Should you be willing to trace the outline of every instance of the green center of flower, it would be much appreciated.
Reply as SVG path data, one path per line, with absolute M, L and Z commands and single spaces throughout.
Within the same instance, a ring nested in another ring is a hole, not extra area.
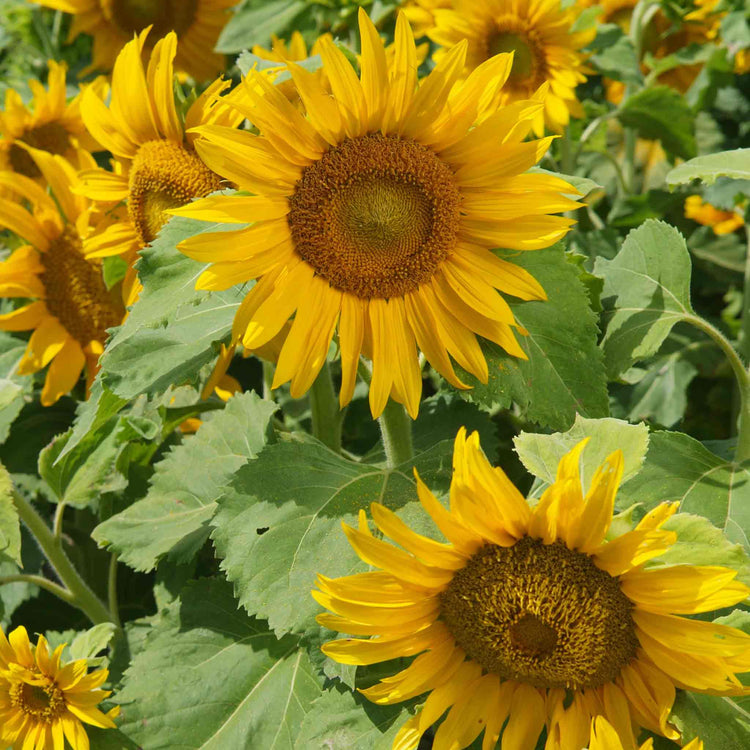
M 141 146 L 133 161 L 129 179 L 128 213 L 143 246 L 153 241 L 169 217 L 164 211 L 184 205 L 197 197 L 202 197 L 222 188 L 221 178 L 209 169 L 194 152 L 172 141 L 149 141 Z
M 18 140 L 31 147 L 45 151 L 52 154 L 63 155 L 70 149 L 70 140 L 68 131 L 60 124 L 52 122 L 27 130 Z M 41 172 L 32 158 L 25 149 L 14 143 L 9 150 L 9 159 L 12 170 L 32 179 L 41 178 Z
M 114 24 L 129 35 L 140 32 L 149 25 L 153 25 L 153 29 L 150 35 L 154 41 L 164 36 L 171 31 L 175 31 L 179 36 L 185 33 L 194 22 L 198 6 L 198 0 L 104 0 L 103 4 Z
M 542 45 L 537 39 L 537 34 L 533 28 L 529 28 L 527 22 L 515 16 L 502 16 L 494 21 L 494 25 L 486 40 L 486 50 L 485 57 L 489 58 L 497 54 L 514 52 L 513 66 L 508 81 L 509 86 L 525 90 L 530 94 L 546 79 L 547 67 Z
M 120 324 L 124 311 L 121 306 L 107 289 L 103 279 L 100 262 L 86 260 L 81 251 L 81 242 L 76 232 L 69 226 L 50 246 L 46 252 L 39 254 L 45 270 L 40 276 L 46 292 L 45 303 L 50 312 L 57 318 L 69 334 L 84 348 L 92 341 L 103 343 L 106 339 L 106 329 Z
M 50 724 L 66 712 L 66 704 L 63 693 L 54 682 L 49 681 L 41 685 L 31 684 L 21 681 L 12 681 L 8 690 L 11 705 L 22 712 L 33 721 Z
M 596 566 L 590 556 L 568 549 L 560 540 L 547 546 L 540 540 L 524 537 L 511 547 L 486 546 L 474 555 L 441 595 L 441 616 L 461 648 L 487 671 L 541 688 L 594 688 L 612 681 L 634 657 L 638 643 L 631 614 L 633 605 L 621 590 L 618 580 Z
M 455 246 L 459 223 L 460 195 L 451 171 L 432 151 L 410 139 L 379 134 L 373 134 L 346 140 L 304 170 L 289 203 L 288 221 L 296 250 L 314 269 L 334 287 L 362 298 L 388 298 L 408 293 L 430 279 L 442 261 L 448 257 Z

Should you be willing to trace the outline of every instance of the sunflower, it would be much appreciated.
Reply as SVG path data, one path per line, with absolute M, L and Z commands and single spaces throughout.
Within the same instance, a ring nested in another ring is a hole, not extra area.
M 728 234 L 743 226 L 744 222 L 743 216 L 738 212 L 718 209 L 706 202 L 698 195 L 691 195 L 685 201 L 684 211 L 685 217 L 705 226 L 711 227 L 716 235 Z
M 32 646 L 25 627 L 17 627 L 7 638 L 0 628 L 0 743 L 13 749 L 63 750 L 66 738 L 73 750 L 89 750 L 89 741 L 82 722 L 100 728 L 116 728 L 113 719 L 119 714 L 119 706 L 104 714 L 96 705 L 109 696 L 112 692 L 100 689 L 109 676 L 106 669 L 97 670 L 88 674 L 86 659 L 60 664 L 65 643 L 59 646 L 51 654 L 45 637 L 40 635 L 36 646 Z
M 19 366 L 19 374 L 32 374 L 49 365 L 41 397 L 42 405 L 49 406 L 74 387 L 85 366 L 89 384 L 93 379 L 109 328 L 121 324 L 124 313 L 122 302 L 105 285 L 100 261 L 87 261 L 82 252 L 83 240 L 89 231 L 89 222 L 92 217 L 88 200 L 72 192 L 80 187 L 73 167 L 61 157 L 29 148 L 29 154 L 52 189 L 52 197 L 29 178 L 9 172 L 0 172 L 0 186 L 15 192 L 31 204 L 30 211 L 11 201 L 0 199 L 0 226 L 17 234 L 30 243 L 17 249 L 0 264 L 0 297 L 35 300 L 0 317 L 0 330 L 13 331 L 34 330 Z
M 531 121 L 544 105 L 538 98 L 502 109 L 493 96 L 510 72 L 511 56 L 499 54 L 474 71 L 461 87 L 453 88 L 464 69 L 465 44 L 457 45 L 417 88 L 414 38 L 403 14 L 397 20 L 395 57 L 389 67 L 382 41 L 370 19 L 361 11 L 361 80 L 341 52 L 329 41 L 321 41 L 321 57 L 334 97 L 327 95 L 315 76 L 287 62 L 306 110 L 306 117 L 261 76 L 252 72 L 244 89 L 253 106 L 241 110 L 260 129 L 260 135 L 216 126 L 201 126 L 195 148 L 211 169 L 256 195 L 213 196 L 170 213 L 212 221 L 254 224 L 231 235 L 204 232 L 177 246 L 192 259 L 213 264 L 198 278 L 197 288 L 217 290 L 258 278 L 234 317 L 232 341 L 254 350 L 271 339 L 296 312 L 276 367 L 273 388 L 290 380 L 293 397 L 306 393 L 325 360 L 336 327 L 342 366 L 341 406 L 351 401 L 361 352 L 374 361 L 369 401 L 375 417 L 381 413 L 390 395 L 416 416 L 422 384 L 416 346 L 455 387 L 466 388 L 454 371 L 449 355 L 486 383 L 489 370 L 474 333 L 496 342 L 515 357 L 526 357 L 512 332 L 516 320 L 498 289 L 525 300 L 545 299 L 544 290 L 527 272 L 487 250 L 498 245 L 523 251 L 546 247 L 564 235 L 573 221 L 549 213 L 579 207 L 560 193 L 576 193 L 563 179 L 540 174 L 521 174 L 540 159 L 552 139 L 523 142 Z M 484 116 L 481 126 L 471 129 L 479 114 Z
M 153 241 L 168 217 L 163 211 L 186 203 L 196 196 L 204 196 L 225 186 L 221 178 L 203 163 L 193 148 L 194 135 L 186 135 L 175 104 L 173 64 L 178 46 L 176 33 L 171 32 L 154 46 L 146 72 L 140 57 L 149 31 L 145 31 L 123 47 L 114 66 L 111 104 L 107 107 L 93 91 L 85 93 L 81 109 L 86 126 L 114 156 L 113 171 L 95 169 L 82 171 L 83 190 L 87 197 L 104 207 L 112 208 L 125 201 L 128 211 L 105 232 L 92 237 L 85 245 L 86 256 L 93 258 L 121 255 L 129 263 L 130 269 L 126 282 L 129 290 L 128 304 L 134 301 L 140 288 L 133 269 L 138 250 Z M 219 94 L 230 85 L 219 78 L 191 106 L 185 117 L 185 128 L 213 122 L 236 126 L 242 118 L 218 102 Z
M 438 9 L 447 9 L 451 7 L 452 0 L 407 0 L 402 7 L 403 12 L 413 29 L 417 38 L 423 36 L 434 24 L 434 11 Z
M 6 89 L 4 111 L 0 112 L 0 171 L 10 171 L 34 179 L 41 178 L 40 171 L 24 147 L 28 146 L 65 157 L 73 163 L 80 164 L 79 151 L 96 151 L 102 148 L 87 132 L 80 114 L 80 94 L 67 104 L 66 79 L 67 65 L 50 60 L 47 89 L 37 80 L 28 81 L 33 97 L 30 107 L 26 106 L 18 92 L 12 89 Z M 88 85 L 104 96 L 108 87 L 104 78 L 100 78 Z M 2 195 L 8 198 L 6 190 Z
M 417 476 L 417 492 L 422 505 L 449 543 L 440 543 L 411 531 L 395 514 L 377 502 L 371 505 L 374 522 L 400 549 L 372 535 L 362 510 L 358 530 L 344 525 L 345 534 L 361 559 L 380 570 L 334 579 L 319 575 L 314 598 L 333 613 L 318 616 L 321 626 L 356 636 L 377 636 L 373 639 L 347 638 L 323 645 L 323 652 L 337 662 L 361 666 L 419 654 L 408 668 L 361 692 L 375 704 L 393 704 L 430 692 L 422 710 L 404 724 L 393 746 L 402 750 L 416 747 L 422 733 L 448 711 L 435 736 L 435 748 L 465 748 L 484 730 L 483 750 L 494 748 L 505 721 L 502 750 L 533 749 L 546 722 L 549 748 L 581 748 L 587 744 L 592 717 L 603 715 L 615 729 L 625 750 L 635 750 L 634 725 L 676 739 L 680 736 L 668 720 L 677 688 L 716 694 L 748 694 L 734 673 L 750 670 L 750 636 L 728 626 L 678 617 L 734 605 L 750 593 L 731 569 L 688 565 L 649 567 L 643 565 L 671 547 L 677 535 L 659 528 L 675 511 L 678 504 L 662 504 L 647 514 L 634 530 L 608 540 L 616 492 L 623 472 L 623 454 L 616 450 L 597 471 L 585 496 L 578 467 L 585 440 L 561 459 L 555 480 L 532 509 L 501 470 L 491 466 L 482 452 L 477 432 L 467 437 L 463 427 L 455 440 L 449 511 L 444 508 Z
M 591 733 L 588 750 L 623 750 L 623 746 L 619 736 L 613 726 L 602 716 L 598 716 L 593 719 L 591 729 Z M 703 743 L 698 737 L 683 746 L 683 750 L 703 750 Z M 653 739 L 649 738 L 640 746 L 638 750 L 653 750 Z
M 94 36 L 93 61 L 91 69 L 111 70 L 120 50 L 132 37 L 148 28 L 153 28 L 152 40 L 158 40 L 172 30 L 177 34 L 180 44 L 175 62 L 178 70 L 186 72 L 199 81 L 209 80 L 225 68 L 225 57 L 213 52 L 220 34 L 230 17 L 229 10 L 238 0 L 35 0 L 37 4 L 74 14 L 69 36 L 70 41 L 82 32 Z
M 545 82 L 551 86 L 543 109 L 534 121 L 534 133 L 543 135 L 545 125 L 554 132 L 561 133 L 571 117 L 582 117 L 584 112 L 575 92 L 576 86 L 586 80 L 582 48 L 594 38 L 596 31 L 594 25 L 585 31 L 572 32 L 571 28 L 577 17 L 576 7 L 564 9 L 558 0 L 489 0 L 479 3 L 472 0 L 453 0 L 450 9 L 434 11 L 435 24 L 427 33 L 432 40 L 443 47 L 451 47 L 463 39 L 468 39 L 467 70 L 471 70 L 493 55 L 502 52 L 514 52 L 512 71 L 501 95 L 501 104 L 527 99 Z M 434 54 L 436 61 L 446 54 L 446 50 L 440 50 Z

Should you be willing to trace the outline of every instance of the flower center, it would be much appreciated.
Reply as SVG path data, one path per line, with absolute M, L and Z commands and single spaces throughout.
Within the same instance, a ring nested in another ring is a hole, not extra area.
M 500 53 L 514 52 L 514 59 L 509 81 L 510 86 L 519 87 L 533 91 L 546 79 L 546 63 L 541 44 L 537 43 L 536 35 L 533 29 L 526 28 L 526 24 L 518 18 L 512 17 L 506 18 L 502 17 L 496 20 L 494 30 L 489 34 L 486 44 L 486 57 L 488 58 Z
M 50 312 L 57 318 L 69 334 L 83 347 L 95 340 L 104 343 L 106 339 L 106 329 L 121 324 L 124 311 L 107 289 L 103 280 L 101 266 L 98 262 L 88 260 L 82 255 L 80 238 L 69 226 L 58 239 L 52 242 L 48 250 L 40 255 L 45 270 L 40 276 L 46 292 L 45 303 Z
M 66 712 L 66 705 L 63 693 L 53 681 L 47 681 L 42 685 L 33 685 L 19 681 L 13 681 L 9 688 L 9 695 L 12 706 L 20 710 L 34 721 L 47 723 L 51 723 Z
M 170 31 L 174 30 L 179 37 L 189 29 L 195 19 L 198 4 L 198 0 L 104 0 L 104 6 L 114 24 L 129 35 L 139 32 L 149 25 L 154 25 L 150 36 L 155 40 L 164 36 Z
M 63 155 L 70 149 L 70 140 L 68 131 L 58 123 L 52 122 L 38 126 L 27 131 L 18 139 L 27 145 L 54 154 Z M 26 150 L 14 143 L 9 150 L 9 158 L 12 169 L 16 172 L 33 179 L 39 178 L 42 174 L 36 164 Z
M 141 146 L 133 161 L 129 179 L 128 213 L 144 246 L 154 240 L 169 217 L 163 211 L 184 205 L 196 197 L 202 197 L 221 188 L 221 178 L 209 169 L 195 153 L 176 143 L 169 141 L 150 141 Z
M 460 647 L 489 672 L 541 688 L 593 688 L 614 680 L 624 666 L 634 658 L 638 643 L 631 614 L 633 604 L 621 591 L 618 580 L 596 566 L 588 555 L 570 550 L 560 540 L 547 546 L 540 540 L 524 537 L 511 547 L 486 546 L 471 558 L 465 568 L 457 572 L 447 589 L 441 595 L 441 615 Z
M 314 269 L 334 287 L 362 298 L 402 296 L 430 279 L 439 266 L 453 251 L 459 226 L 460 195 L 451 171 L 432 151 L 414 141 L 396 136 L 373 134 L 345 141 L 330 150 L 319 160 L 305 169 L 289 202 L 288 221 L 296 250 Z

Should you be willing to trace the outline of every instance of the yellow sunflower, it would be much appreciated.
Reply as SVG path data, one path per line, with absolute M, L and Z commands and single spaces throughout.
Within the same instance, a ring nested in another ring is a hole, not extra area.
M 434 24 L 434 11 L 438 9 L 447 9 L 451 7 L 452 0 L 407 0 L 402 7 L 402 11 L 412 27 L 417 38 L 423 36 Z
M 585 81 L 584 55 L 580 50 L 595 37 L 596 27 L 574 33 L 570 30 L 578 14 L 576 7 L 563 8 L 558 0 L 486 0 L 482 3 L 471 0 L 453 0 L 450 9 L 438 9 L 434 11 L 435 24 L 427 33 L 432 40 L 448 49 L 463 39 L 468 39 L 467 72 L 497 53 L 514 51 L 513 68 L 501 95 L 501 105 L 527 99 L 545 82 L 550 86 L 543 110 L 534 121 L 534 133 L 543 135 L 545 125 L 554 132 L 561 133 L 571 117 L 582 117 L 584 113 L 575 91 L 577 85 Z M 437 61 L 447 52 L 440 49 L 434 56 Z
M 373 360 L 370 402 L 373 415 L 380 415 L 390 395 L 416 416 L 422 385 L 417 349 L 457 388 L 467 387 L 456 375 L 449 356 L 486 383 L 489 370 L 474 333 L 496 342 L 512 355 L 526 358 L 512 331 L 517 322 L 499 290 L 527 301 L 545 299 L 544 290 L 526 271 L 492 254 L 491 247 L 531 250 L 548 246 L 566 233 L 573 220 L 548 214 L 579 206 L 561 194 L 576 191 L 557 177 L 522 173 L 539 160 L 552 139 L 523 142 L 531 122 L 544 105 L 539 98 L 501 108 L 494 95 L 510 73 L 511 56 L 499 54 L 475 70 L 460 87 L 453 87 L 464 71 L 465 44 L 457 45 L 418 87 L 414 38 L 403 14 L 397 19 L 395 59 L 389 67 L 382 41 L 368 16 L 361 10 L 361 80 L 342 53 L 329 40 L 321 42 L 321 56 L 333 96 L 327 94 L 315 76 L 287 62 L 306 110 L 306 117 L 259 74 L 250 74 L 245 90 L 253 106 L 241 109 L 261 134 L 214 126 L 201 126 L 195 148 L 212 170 L 256 195 L 214 196 L 170 212 L 211 221 L 254 224 L 233 234 L 203 233 L 178 245 L 191 258 L 213 264 L 198 278 L 197 288 L 216 290 L 258 278 L 235 315 L 232 340 L 254 350 L 268 341 L 295 315 L 278 361 L 273 388 L 290 380 L 295 398 L 308 390 L 325 360 L 336 328 L 342 367 L 341 405 L 351 400 L 361 353 Z M 482 125 L 471 128 L 481 114 Z
M 685 201 L 684 211 L 685 217 L 703 225 L 711 227 L 716 235 L 728 234 L 743 226 L 744 222 L 743 216 L 738 212 L 718 209 L 706 202 L 698 195 L 691 195 Z
M 152 44 L 172 30 L 177 34 L 180 44 L 175 62 L 178 70 L 183 71 L 201 81 L 212 78 L 225 68 L 225 57 L 213 52 L 220 33 L 230 18 L 229 10 L 238 0 L 32 0 L 41 5 L 74 14 L 69 36 L 70 41 L 82 32 L 94 37 L 92 69 L 111 70 L 120 50 L 132 37 L 148 28 L 153 28 Z
M 164 210 L 185 204 L 195 197 L 207 195 L 227 185 L 203 163 L 193 148 L 194 135 L 185 133 L 185 128 L 211 123 L 236 126 L 243 117 L 220 103 L 219 96 L 230 84 L 220 79 L 214 82 L 194 103 L 186 113 L 184 127 L 175 106 L 173 65 L 178 45 L 176 33 L 171 32 L 154 46 L 146 71 L 141 59 L 148 31 L 143 32 L 123 47 L 114 65 L 111 102 L 108 108 L 94 91 L 85 92 L 81 108 L 85 125 L 114 156 L 113 172 L 102 169 L 85 170 L 81 174 L 85 196 L 110 209 L 125 201 L 128 212 L 111 224 L 107 231 L 92 237 L 85 245 L 86 256 L 92 258 L 120 255 L 129 262 L 130 270 L 126 281 L 129 303 L 134 302 L 140 288 L 133 269 L 137 251 L 153 241 L 168 217 Z
M 590 741 L 589 740 L 588 750 L 623 750 L 623 746 L 619 736 L 613 726 L 602 716 L 597 716 L 592 721 Z M 703 742 L 697 738 L 683 746 L 683 750 L 703 750 Z M 643 744 L 639 746 L 639 750 L 653 750 L 653 739 L 649 738 Z
M 634 728 L 639 726 L 676 740 L 680 735 L 668 720 L 677 688 L 716 694 L 749 694 L 735 674 L 750 670 L 750 636 L 728 626 L 679 617 L 738 604 L 750 593 L 731 569 L 685 565 L 648 567 L 644 564 L 671 548 L 677 536 L 660 528 L 678 506 L 664 503 L 647 514 L 634 530 L 608 540 L 616 492 L 623 472 L 623 454 L 617 450 L 598 469 L 587 492 L 581 484 L 579 462 L 585 440 L 560 460 L 555 481 L 532 508 L 500 469 L 491 466 L 481 450 L 477 432 L 467 437 L 463 427 L 455 440 L 449 511 L 439 502 L 417 476 L 418 499 L 449 543 L 439 543 L 412 531 L 395 514 L 377 502 L 370 506 L 376 526 L 400 547 L 372 536 L 363 510 L 358 528 L 343 527 L 357 555 L 379 570 L 335 579 L 319 576 L 314 598 L 333 613 L 317 617 L 322 626 L 355 636 L 323 645 L 324 654 L 344 664 L 365 665 L 418 655 L 409 667 L 362 692 L 372 702 L 391 705 L 429 692 L 423 708 L 402 727 L 393 748 L 416 748 L 422 733 L 448 711 L 435 736 L 435 749 L 467 747 L 484 730 L 483 750 L 494 748 L 506 720 L 502 750 L 530 750 L 546 723 L 549 748 L 581 748 L 587 744 L 592 718 L 601 714 L 613 725 L 625 750 L 636 750 Z
M 25 627 L 17 627 L 7 638 L 0 628 L 0 743 L 4 747 L 10 745 L 13 750 L 63 750 L 66 738 L 73 750 L 88 750 L 89 742 L 83 723 L 102 728 L 116 728 L 113 720 L 119 713 L 119 706 L 104 714 L 96 705 L 109 696 L 112 692 L 100 689 L 107 679 L 108 671 L 103 669 L 88 673 L 86 659 L 60 664 L 64 645 L 58 646 L 51 654 L 45 637 L 40 635 L 36 646 L 32 646 Z
M 80 164 L 79 151 L 101 151 L 101 147 L 87 132 L 80 114 L 80 94 L 68 103 L 66 88 L 66 65 L 50 60 L 47 89 L 38 81 L 32 79 L 28 83 L 33 95 L 32 103 L 27 108 L 18 92 L 12 89 L 6 89 L 4 110 L 0 114 L 0 171 L 9 170 L 30 178 L 37 179 L 41 176 L 38 168 L 23 146 L 27 146 L 63 156 L 74 164 Z M 89 86 L 104 96 L 107 90 L 105 78 L 99 78 Z M 7 191 L 3 195 L 7 198 Z
M 29 148 L 29 154 L 52 189 L 52 197 L 31 179 L 9 172 L 0 172 L 0 186 L 13 191 L 30 203 L 30 211 L 12 201 L 0 199 L 0 228 L 8 229 L 30 243 L 17 249 L 0 264 L 0 298 L 33 299 L 31 303 L 0 316 L 0 330 L 13 331 L 34 330 L 19 366 L 19 374 L 32 374 L 49 365 L 41 397 L 42 405 L 51 405 L 74 387 L 85 367 L 89 385 L 95 375 L 109 328 L 120 324 L 124 315 L 124 307 L 114 291 L 107 290 L 103 277 L 101 262 L 87 260 L 82 253 L 83 240 L 90 230 L 89 223 L 92 218 L 89 202 L 83 197 L 72 192 L 80 187 L 74 168 L 61 157 Z

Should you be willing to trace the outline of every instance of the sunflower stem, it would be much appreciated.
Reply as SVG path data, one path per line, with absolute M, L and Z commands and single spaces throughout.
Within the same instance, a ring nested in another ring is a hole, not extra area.
M 20 518 L 32 534 L 65 588 L 60 587 L 55 584 L 43 586 L 48 590 L 82 611 L 95 624 L 114 621 L 109 611 L 85 582 L 69 560 L 62 546 L 61 540 L 56 539 L 52 531 L 28 501 L 16 491 L 12 489 L 12 499 Z M 54 590 L 51 586 L 58 586 Z
M 412 421 L 403 406 L 390 399 L 378 421 L 380 426 L 388 468 L 392 468 L 408 462 L 413 458 L 414 454 L 412 438 Z
M 312 430 L 315 437 L 336 453 L 341 453 L 342 420 L 337 397 L 333 387 L 329 363 L 325 361 L 309 392 L 309 397 L 312 414 Z
M 750 375 L 741 358 L 729 340 L 717 328 L 707 321 L 697 316 L 689 315 L 685 319 L 688 323 L 708 334 L 725 354 L 735 376 L 740 396 L 740 405 L 737 429 L 738 433 L 738 441 L 734 460 L 738 463 L 750 459 Z

